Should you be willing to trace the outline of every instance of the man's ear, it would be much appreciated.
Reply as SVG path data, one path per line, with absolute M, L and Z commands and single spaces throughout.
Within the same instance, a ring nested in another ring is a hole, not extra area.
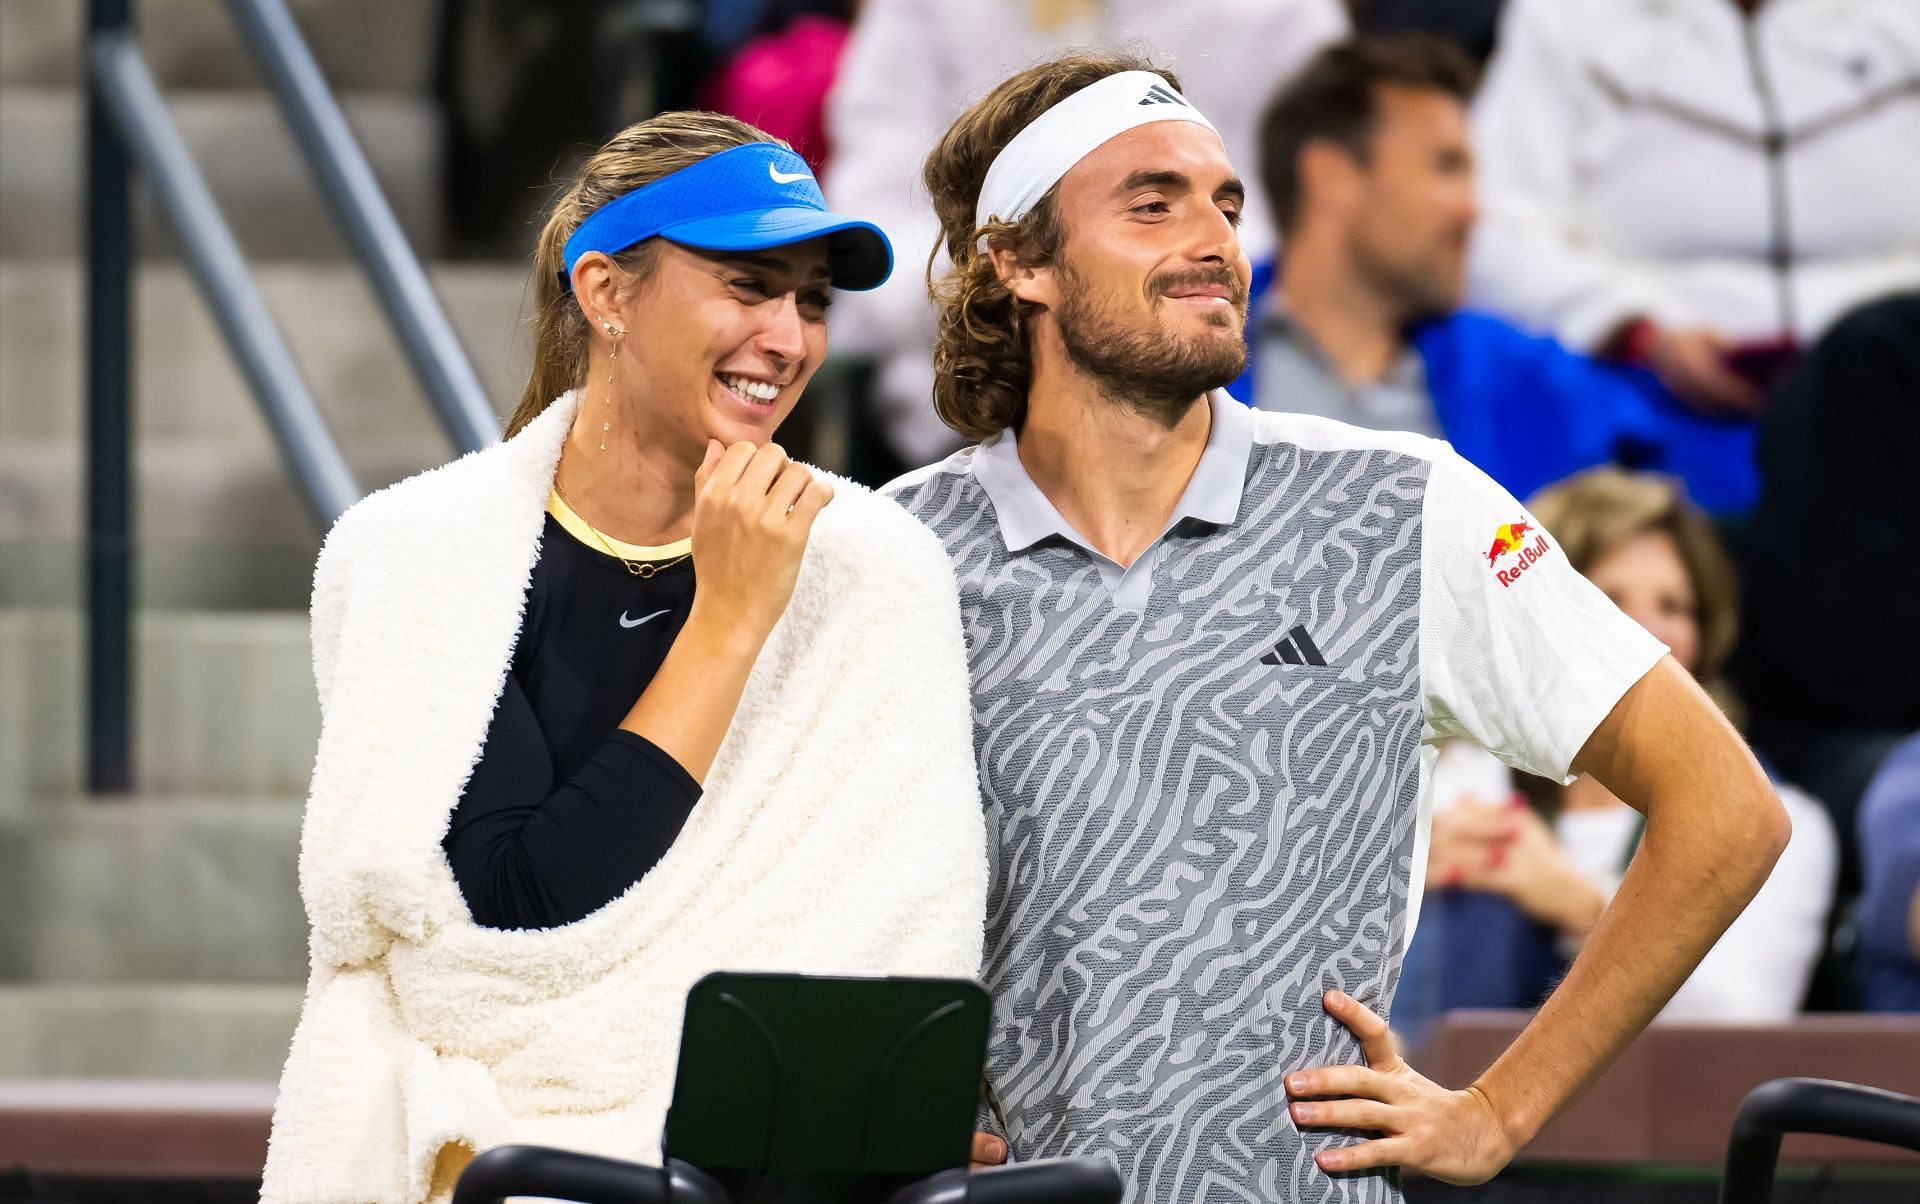
M 1299 199 L 1297 219 L 1311 213 L 1344 213 L 1360 202 L 1363 189 L 1362 166 L 1348 148 L 1323 138 L 1307 140 L 1298 150 Z
M 1051 309 L 1057 305 L 1058 297 L 1055 275 L 1051 262 L 1031 262 L 1016 250 L 995 240 L 989 240 L 988 255 L 997 276 L 1017 300 Z

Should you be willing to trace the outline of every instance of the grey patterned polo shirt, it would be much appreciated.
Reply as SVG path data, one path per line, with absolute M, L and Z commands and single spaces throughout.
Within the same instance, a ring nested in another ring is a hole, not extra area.
M 1439 442 L 1294 415 L 1254 413 L 1216 393 L 1205 452 L 1163 534 L 1129 568 L 1094 552 L 1024 473 L 1012 431 L 895 482 L 887 491 L 940 535 L 955 565 L 972 674 L 976 746 L 993 859 L 984 978 L 996 1001 L 988 1094 L 1017 1159 L 1098 1152 L 1120 1166 L 1133 1201 L 1180 1204 L 1238 1201 L 1393 1201 L 1400 1193 L 1390 1171 L 1328 1176 L 1312 1153 L 1354 1138 L 1293 1126 L 1282 1082 L 1289 1070 L 1362 1059 L 1357 1042 L 1322 1010 L 1322 992 L 1335 987 L 1388 1014 L 1425 867 L 1426 787 L 1437 740 L 1465 736 L 1521 769 L 1561 779 L 1591 731 L 1664 649 L 1583 580 L 1515 500 Z

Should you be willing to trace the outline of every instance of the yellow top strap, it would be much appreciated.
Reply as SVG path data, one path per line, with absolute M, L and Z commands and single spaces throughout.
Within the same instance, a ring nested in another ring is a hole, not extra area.
M 691 553 L 691 539 L 684 539 L 665 546 L 650 546 L 630 544 L 607 535 L 585 521 L 554 490 L 550 490 L 547 509 L 570 535 L 591 549 L 604 555 L 610 547 L 615 557 L 635 561 L 661 561 L 677 559 Z

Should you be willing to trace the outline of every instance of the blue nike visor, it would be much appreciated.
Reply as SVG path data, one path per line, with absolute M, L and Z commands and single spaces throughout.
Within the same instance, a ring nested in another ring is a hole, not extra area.
M 595 250 L 611 256 L 656 235 L 688 247 L 719 252 L 764 250 L 825 236 L 832 283 L 837 288 L 856 291 L 875 288 L 890 276 L 893 256 L 886 234 L 875 224 L 828 211 L 821 189 L 805 161 L 794 152 L 770 143 L 751 143 L 720 152 L 606 203 L 587 217 L 565 244 L 562 285 L 571 290 L 571 272 L 582 255 Z

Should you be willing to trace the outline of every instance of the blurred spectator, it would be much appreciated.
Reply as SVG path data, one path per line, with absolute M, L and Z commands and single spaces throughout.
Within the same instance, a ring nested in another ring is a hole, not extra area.
M 445 115 L 444 168 L 449 229 L 455 249 L 464 254 L 518 260 L 556 182 L 572 173 L 576 160 L 623 126 L 661 111 L 690 109 L 715 57 L 700 29 L 700 6 L 627 0 L 444 0 L 434 7 L 436 27 L 432 90 Z M 763 10 L 770 0 L 740 0 L 730 8 Z
M 547 195 L 560 157 L 575 143 L 598 143 L 611 116 L 596 99 L 605 89 L 606 61 L 601 53 L 576 66 L 581 45 L 595 44 L 602 0 L 558 0 L 544 5 L 526 5 L 507 0 L 447 0 L 437 8 L 433 93 L 445 115 L 444 172 L 449 230 L 454 246 L 462 252 L 516 257 L 524 251 L 525 227 Z
M 1447 38 L 1468 54 L 1476 64 L 1485 62 L 1494 50 L 1499 18 L 1505 0 L 1354 0 L 1352 5 L 1356 30 L 1363 33 L 1377 35 L 1410 32 L 1427 32 Z
M 717 70 L 701 93 L 702 107 L 742 119 L 789 143 L 817 173 L 824 169 L 829 149 L 824 127 L 824 107 L 850 34 L 850 0 L 775 0 L 766 11 L 761 31 L 749 40 Z
M 1794 351 L 1860 302 L 1920 284 L 1920 94 L 1920 5 L 1901 0 L 1512 0 L 1474 119 L 1488 212 L 1474 245 L 1473 291 L 1476 302 L 1556 331 L 1571 347 L 1619 352 L 1650 366 L 1677 395 L 1702 412 L 1752 415 Z
M 1709 521 L 1661 479 L 1605 469 L 1590 471 L 1534 497 L 1530 508 L 1572 562 L 1625 612 L 1649 628 L 1737 721 L 1740 712 L 1722 675 L 1737 637 L 1739 591 L 1732 566 Z M 1794 826 L 1793 837 L 1766 884 L 1661 1014 L 1668 1019 L 1781 1020 L 1797 1011 L 1823 947 L 1837 868 L 1837 841 L 1833 825 L 1816 799 L 1775 779 Z M 1592 779 L 1582 778 L 1560 791 L 1557 831 L 1570 857 L 1611 895 L 1638 842 L 1644 821 Z
M 1465 762 L 1472 750 L 1451 750 L 1450 800 L 1436 802 L 1426 881 L 1441 893 L 1426 909 L 1407 961 L 1407 992 L 1433 1010 L 1450 1006 L 1474 984 L 1453 981 L 1493 956 L 1523 961 L 1529 944 L 1549 933 L 1564 950 L 1577 946 L 1619 884 L 1644 831 L 1644 818 L 1588 776 L 1547 792 L 1556 844 L 1537 816 L 1510 801 L 1501 775 Z M 1668 645 L 1672 655 L 1730 710 L 1735 710 L 1720 676 L 1737 634 L 1737 591 L 1730 562 L 1706 517 L 1685 503 L 1675 485 L 1661 478 L 1605 468 L 1590 470 L 1535 497 L 1530 508 L 1570 561 L 1623 610 Z M 1819 802 L 1790 785 L 1777 785 L 1793 823 L 1793 837 L 1767 882 L 1660 1014 L 1670 1021 L 1783 1021 L 1798 1011 L 1824 947 L 1838 858 L 1834 827 Z M 1475 921 L 1470 927 L 1450 912 L 1448 888 L 1501 896 L 1509 909 L 1452 910 Z M 1523 952 L 1464 952 L 1491 934 Z M 1510 1007 L 1537 1003 L 1539 980 L 1533 996 L 1507 1000 Z M 1589 888 L 1567 887 L 1569 867 Z M 1530 931 L 1512 913 L 1539 927 Z
M 750 41 L 769 32 L 768 14 L 781 0 L 702 0 L 698 19 L 698 30 L 701 41 L 714 56 L 724 58 L 733 54 Z M 845 10 L 845 4 L 837 6 Z
M 1920 1012 L 1920 737 L 1910 738 L 1887 758 L 1861 801 L 1859 835 L 1865 863 L 1865 884 L 1860 915 L 1857 966 L 1865 1010 Z
M 1466 107 L 1473 67 L 1455 46 L 1430 34 L 1355 38 L 1324 49 L 1275 99 L 1261 123 L 1261 177 L 1287 251 L 1277 269 L 1262 264 L 1255 273 L 1248 374 L 1231 391 L 1268 409 L 1315 413 L 1370 428 L 1411 430 L 1442 436 L 1511 492 L 1521 496 L 1582 468 L 1616 460 L 1684 477 L 1697 501 L 1714 510 L 1743 510 L 1753 501 L 1752 430 L 1698 417 L 1672 401 L 1649 373 L 1571 353 L 1547 337 L 1527 334 L 1492 315 L 1456 311 L 1465 288 L 1465 259 L 1477 213 Z
M 1750 712 L 1753 741 L 1786 773 L 1815 792 L 1829 807 L 1847 845 L 1841 893 L 1851 894 L 1857 882 L 1852 846 L 1857 799 L 1890 749 L 1920 728 L 1920 511 L 1910 474 L 1920 439 L 1920 292 L 1874 302 L 1840 320 L 1812 349 L 1777 397 L 1764 421 L 1760 460 L 1764 493 L 1742 540 L 1746 632 L 1734 672 Z M 1906 199 L 1920 213 L 1920 198 Z
M 934 315 L 926 295 L 924 268 L 938 236 L 934 215 L 919 183 L 919 170 L 937 138 L 973 98 L 1017 68 L 1064 47 L 1125 44 L 1182 73 L 1187 95 L 1217 125 L 1230 158 L 1251 174 L 1260 100 L 1321 45 L 1345 33 L 1348 21 L 1340 0 L 1181 0 L 988 0 L 964 4 L 938 0 L 865 0 L 828 111 L 828 135 L 836 151 L 824 189 L 834 203 L 871 216 L 892 236 L 901 267 L 879 291 L 840 297 L 833 318 L 836 351 L 883 359 L 873 401 L 894 450 L 906 465 L 928 463 L 959 444 L 931 406 Z M 1260 199 L 1250 196 L 1244 231 L 1254 255 L 1269 250 L 1270 228 Z

